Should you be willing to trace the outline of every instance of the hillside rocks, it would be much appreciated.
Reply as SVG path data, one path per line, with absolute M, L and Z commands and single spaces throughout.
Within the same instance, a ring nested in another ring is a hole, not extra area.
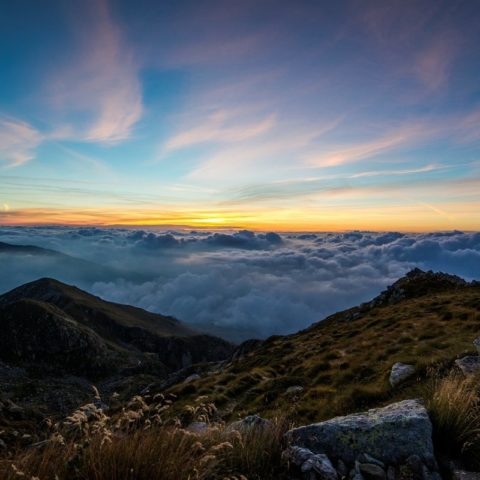
M 455 360 L 455 364 L 461 371 L 465 376 L 473 375 L 480 371 L 480 337 L 477 337 L 473 342 L 473 344 L 479 353 L 479 355 L 466 356 L 462 358 Z
M 394 304 L 399 302 L 407 298 L 413 298 L 428 294 L 428 293 L 437 292 L 448 289 L 465 287 L 469 284 L 463 279 L 457 276 L 439 272 L 428 271 L 426 272 L 418 268 L 415 268 L 390 286 L 378 296 L 371 301 L 361 306 L 370 308 Z
M 393 387 L 395 387 L 409 378 L 415 374 L 415 366 L 398 362 L 392 366 L 392 367 L 389 379 L 390 385 Z
M 455 360 L 455 364 L 462 372 L 465 376 L 469 376 L 474 374 L 480 370 L 480 356 L 467 356 L 462 358 Z
M 229 425 L 227 429 L 228 431 L 239 430 L 249 430 L 253 428 L 264 428 L 271 424 L 270 420 L 265 419 L 257 415 L 249 415 L 242 419 L 234 422 Z
M 342 417 L 337 417 L 327 421 L 297 428 L 286 432 L 285 438 L 289 446 L 308 450 L 314 454 L 325 454 L 332 462 L 343 463 L 353 470 L 352 477 L 359 479 L 364 477 L 373 480 L 384 480 L 389 466 L 396 467 L 410 463 L 419 471 L 425 470 L 421 475 L 429 478 L 435 473 L 436 467 L 432 441 L 432 426 L 426 410 L 419 400 L 405 400 L 388 406 Z M 286 453 L 296 466 L 300 457 L 299 451 L 291 448 Z

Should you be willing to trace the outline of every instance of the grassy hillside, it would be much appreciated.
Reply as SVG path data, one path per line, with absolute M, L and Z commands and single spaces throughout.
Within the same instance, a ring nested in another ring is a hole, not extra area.
M 450 367 L 456 358 L 474 350 L 471 342 L 480 334 L 480 285 L 466 284 L 456 277 L 421 273 L 402 280 L 371 303 L 336 314 L 299 333 L 284 337 L 271 337 L 244 356 L 192 383 L 178 385 L 171 390 L 187 402 L 197 395 L 204 395 L 218 406 L 226 419 L 253 413 L 273 416 L 279 413 L 291 415 L 299 421 L 316 421 L 395 400 L 423 394 L 426 388 L 425 377 L 432 376 L 433 370 Z M 396 362 L 412 363 L 418 370 L 417 378 L 393 390 L 388 381 L 391 366 Z M 304 390 L 299 393 L 287 394 L 287 388 L 300 385 Z

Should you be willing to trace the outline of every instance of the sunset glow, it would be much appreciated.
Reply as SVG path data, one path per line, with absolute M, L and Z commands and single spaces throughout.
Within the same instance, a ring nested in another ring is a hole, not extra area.
M 478 6 L 473 1 L 456 5 L 444 1 L 398 2 L 249 2 L 144 2 L 140 9 L 131 2 L 91 0 L 78 3 L 32 2 L 27 16 L 19 3 L 5 4 L 0 39 L 2 86 L 0 90 L 0 223 L 6 225 L 38 224 L 188 226 L 195 228 L 242 228 L 285 231 L 330 231 L 354 229 L 420 231 L 480 229 L 480 126 Z

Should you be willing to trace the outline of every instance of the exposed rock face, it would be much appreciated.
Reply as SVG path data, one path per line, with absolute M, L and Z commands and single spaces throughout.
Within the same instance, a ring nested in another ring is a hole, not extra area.
M 455 364 L 462 372 L 466 376 L 472 375 L 480 371 L 480 356 L 468 356 L 455 360 Z
M 394 304 L 406 298 L 414 298 L 424 295 L 428 293 L 441 291 L 447 289 L 464 287 L 469 284 L 464 280 L 457 276 L 439 272 L 437 273 L 430 271 L 425 272 L 417 268 L 415 268 L 390 286 L 378 296 L 363 306 L 373 307 Z
M 297 428 L 289 431 L 285 436 L 288 444 L 308 449 L 315 453 L 323 453 L 335 460 L 340 459 L 348 464 L 352 464 L 360 454 L 366 453 L 386 464 L 400 464 L 412 455 L 418 455 L 422 461 L 431 467 L 435 465 L 432 440 L 432 426 L 426 410 L 419 400 L 406 400 L 382 408 L 370 410 L 366 412 L 336 418 L 323 422 Z
M 391 387 L 395 387 L 409 378 L 415 374 L 415 366 L 398 362 L 393 365 L 391 371 L 389 380 Z

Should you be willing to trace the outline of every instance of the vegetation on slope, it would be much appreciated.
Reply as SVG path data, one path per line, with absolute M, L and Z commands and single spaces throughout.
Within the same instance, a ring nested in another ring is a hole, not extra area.
M 225 418 L 234 418 L 253 413 L 274 416 L 281 412 L 287 413 L 301 422 L 316 421 L 405 398 L 425 395 L 425 380 L 431 369 L 440 370 L 450 367 L 455 359 L 472 351 L 472 341 L 480 332 L 480 284 L 461 286 L 449 285 L 420 292 L 420 296 L 401 299 L 397 302 L 376 302 L 336 314 L 299 333 L 284 337 L 271 337 L 248 353 L 222 368 L 208 374 L 193 383 L 176 385 L 171 391 L 188 402 L 193 395 L 205 395 L 220 408 Z M 396 390 L 391 388 L 388 381 L 391 368 L 396 361 L 416 365 L 417 377 Z M 287 388 L 300 385 L 304 391 L 288 395 Z

